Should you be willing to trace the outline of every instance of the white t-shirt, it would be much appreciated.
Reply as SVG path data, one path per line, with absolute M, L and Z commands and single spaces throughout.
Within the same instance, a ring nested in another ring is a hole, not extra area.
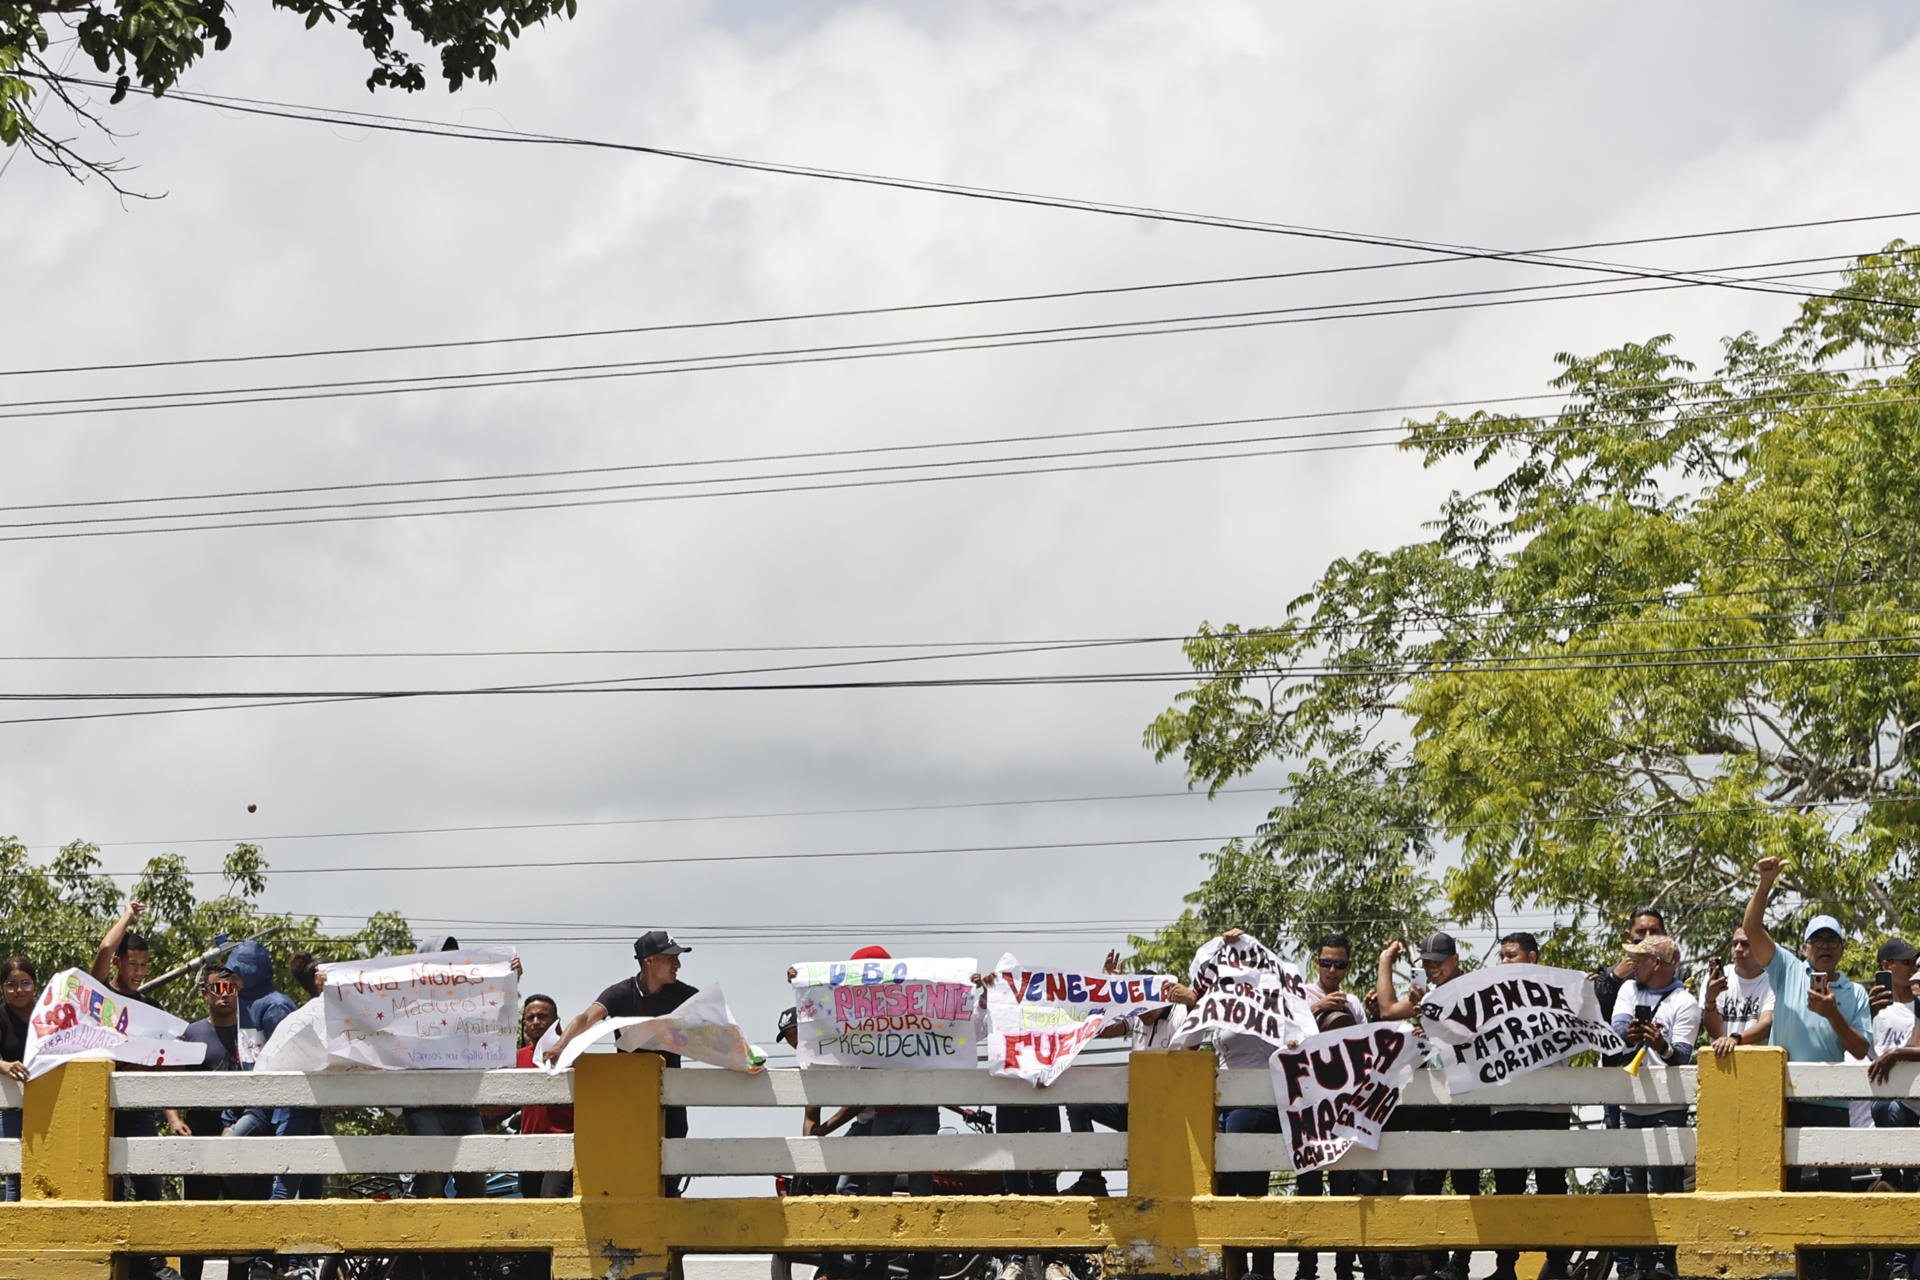
M 1766 1013 L 1774 1009 L 1775 997 L 1771 981 L 1764 970 L 1753 978 L 1745 978 L 1729 967 L 1726 972 L 1727 985 L 1718 1002 L 1718 1012 L 1723 1022 L 1723 1035 L 1737 1036 L 1749 1029 Z M 1702 978 L 1699 999 L 1704 1008 L 1706 990 L 1711 974 Z
M 1913 1004 L 1909 1002 L 1895 1002 L 1873 1016 L 1873 1056 L 1877 1058 L 1888 1051 L 1906 1046 L 1910 1042 L 1915 1026 L 1915 1014 Z
M 1678 985 L 1659 999 L 1651 1008 L 1651 1019 L 1669 1046 L 1696 1044 L 1700 1033 L 1701 1009 L 1699 1002 L 1684 985 Z M 1621 986 L 1615 1005 L 1616 1028 L 1621 1021 L 1622 1010 L 1630 1020 L 1634 1010 L 1650 1001 L 1651 997 L 1642 997 L 1636 983 L 1630 979 Z M 1676 1109 L 1665 1105 L 1623 1105 L 1621 1110 L 1626 1113 L 1645 1115 L 1658 1114 Z M 1649 1049 L 1641 1069 L 1668 1065 Z

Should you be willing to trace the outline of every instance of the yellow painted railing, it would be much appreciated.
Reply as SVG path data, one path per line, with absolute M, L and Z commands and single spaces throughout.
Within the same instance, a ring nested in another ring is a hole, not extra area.
M 1755 1277 L 1793 1274 L 1798 1249 L 1902 1244 L 1920 1237 L 1919 1201 L 1892 1194 L 1786 1193 L 1785 1181 L 1787 1070 L 1780 1050 L 1755 1049 L 1701 1062 L 1698 1072 L 1697 1191 L 1672 1195 L 1240 1198 L 1213 1195 L 1216 1095 L 1211 1054 L 1149 1052 L 1132 1055 L 1128 1074 L 1127 1195 L 1113 1198 L 1023 1197 L 872 1198 L 829 1196 L 671 1199 L 662 1195 L 662 1060 L 649 1055 L 588 1055 L 575 1068 L 575 1198 L 568 1200 L 456 1200 L 115 1203 L 109 1164 L 111 1067 L 73 1063 L 27 1085 L 20 1159 L 23 1200 L 0 1207 L 0 1279 L 108 1277 L 118 1256 L 250 1253 L 549 1250 L 561 1280 L 667 1278 L 682 1254 L 842 1250 L 1101 1251 L 1111 1275 L 1187 1277 L 1217 1273 L 1223 1246 L 1282 1249 L 1537 1249 L 1544 1246 L 1675 1247 L 1683 1276 Z

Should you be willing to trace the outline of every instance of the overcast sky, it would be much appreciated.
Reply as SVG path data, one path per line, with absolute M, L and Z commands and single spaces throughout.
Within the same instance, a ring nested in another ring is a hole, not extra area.
M 496 87 L 372 97 L 351 35 L 242 5 L 232 47 L 191 71 L 190 89 L 1281 223 L 1515 249 L 1920 209 L 1907 157 L 1920 82 L 1915 15 L 1903 6 L 1397 7 L 1368 20 L 1351 6 L 1030 2 L 964 6 L 597 4 L 509 49 Z M 1 726 L 0 825 L 42 850 L 85 836 L 121 871 L 164 849 L 211 867 L 234 838 L 262 839 L 275 872 L 268 904 L 347 926 L 382 907 L 461 936 L 521 943 L 529 979 L 571 1011 L 629 971 L 632 935 L 665 926 L 695 944 L 684 977 L 724 988 L 748 1029 L 768 1040 L 787 965 L 879 941 L 895 952 L 1085 965 L 1178 909 L 1211 842 L 1249 829 L 1273 793 L 763 818 L 744 815 L 1179 792 L 1183 776 L 1141 749 L 1141 731 L 1179 685 L 562 695 L 364 702 Z M 727 320 L 1239 276 L 1405 259 L 1405 251 L 848 185 L 624 153 L 432 140 L 132 99 L 111 112 L 131 186 L 166 198 L 123 203 L 21 157 L 0 177 L 1 365 L 12 370 Z M 1373 449 L 858 489 L 0 545 L 0 656 L 931 644 L 1181 635 L 1202 621 L 1271 622 L 1332 558 L 1410 540 L 1460 474 Z M 1476 310 L 494 389 L 2 420 L 6 506 L 616 466 L 1143 427 L 1522 394 L 1543 389 L 1554 355 L 1667 333 L 1709 365 L 1720 334 L 1779 326 L 1791 303 L 1734 289 L 1696 289 Z M 1239 312 L 1591 278 L 1484 262 L 1086 298 L 423 353 L 0 380 L 3 402 L 631 361 Z M 911 654 L 909 650 L 450 659 L 0 663 L 0 687 L 16 692 L 436 688 L 650 676 Z M 1863 250 L 1916 231 L 1916 220 L 1595 252 L 1638 265 L 1701 270 Z M 748 679 L 1174 671 L 1179 652 L 1167 645 L 961 659 Z M 1394 424 L 1390 414 L 974 450 L 982 456 Z M 1049 844 L 1083 847 L 820 860 L 568 866 L 565 862 Z M 700 821 L 298 840 L 302 834 L 672 818 Z M 7 718 L 154 708 L 150 703 L 6 703 Z M 692 473 L 729 475 L 900 461 L 881 455 Z M 412 864 L 498 863 L 488 870 L 289 872 Z M 8 522 L 127 513 L 88 510 L 10 512 Z M 642 471 L 571 484 L 674 478 Z

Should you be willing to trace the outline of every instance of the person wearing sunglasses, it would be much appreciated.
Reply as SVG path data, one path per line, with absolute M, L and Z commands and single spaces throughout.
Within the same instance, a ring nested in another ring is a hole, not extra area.
M 207 1005 L 207 1017 L 188 1025 L 180 1039 L 205 1045 L 205 1057 L 196 1069 L 212 1071 L 246 1070 L 251 1064 L 243 1060 L 239 1008 L 243 978 L 229 967 L 217 966 L 204 971 L 201 988 Z M 185 1200 L 266 1200 L 271 1180 L 261 1175 L 202 1175 L 188 1175 L 183 1179 Z M 198 1108 L 163 1112 L 170 1135 L 184 1137 L 227 1136 L 241 1116 L 241 1112 Z M 232 1277 L 269 1277 L 274 1273 L 270 1259 L 243 1257 L 229 1259 L 227 1274 Z M 197 1280 L 203 1274 L 204 1257 L 182 1257 L 180 1270 L 184 1280 Z
M 1328 932 L 1319 938 L 1314 959 L 1310 962 L 1307 994 L 1320 1029 L 1361 1024 L 1370 1020 L 1361 999 L 1343 988 L 1352 970 L 1350 938 L 1342 932 Z M 1378 1182 L 1377 1175 L 1336 1168 L 1330 1171 L 1315 1169 L 1301 1172 L 1296 1179 L 1296 1195 L 1319 1196 L 1331 1189 L 1335 1195 L 1375 1194 L 1377 1187 L 1360 1185 L 1363 1176 L 1370 1182 Z M 1361 1260 L 1349 1251 L 1335 1253 L 1335 1273 L 1339 1280 L 1352 1280 L 1357 1262 L 1363 1263 L 1363 1270 L 1372 1271 L 1371 1259 Z M 1300 1280 L 1315 1280 L 1319 1273 L 1319 1254 L 1311 1252 L 1296 1254 L 1296 1277 Z

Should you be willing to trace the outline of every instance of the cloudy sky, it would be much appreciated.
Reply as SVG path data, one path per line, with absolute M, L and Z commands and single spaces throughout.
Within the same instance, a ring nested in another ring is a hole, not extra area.
M 1169 644 L 931 659 L 1019 642 L 1176 636 L 1204 621 L 1271 621 L 1332 557 L 1409 540 L 1461 476 L 1379 448 L 1284 454 L 1287 433 L 1395 424 L 1398 414 L 1271 422 L 1284 416 L 1540 391 L 1556 354 L 1666 333 L 1708 364 L 1719 334 L 1776 327 L 1791 311 L 1781 297 L 1713 288 L 823 362 L 468 389 L 109 412 L 30 413 L 24 402 L 687 359 L 1355 303 L 1606 278 L 1536 266 L 1461 261 L 1358 273 L 430 351 L 0 378 L 7 536 L 147 527 L 44 521 L 209 510 L 700 479 L 703 484 L 571 496 L 660 499 L 540 510 L 6 542 L 0 549 L 0 657 L 8 692 L 434 689 L 643 678 L 911 656 L 927 661 L 724 677 L 721 683 L 1176 671 Z M 232 48 L 191 72 L 193 90 L 1390 237 L 1518 250 L 1920 209 L 1905 158 L 1920 90 L 1919 19 L 1900 5 L 1393 8 L 1030 0 L 975 6 L 599 4 L 509 50 L 496 87 L 372 98 L 351 36 L 244 5 Z M 235 838 L 262 840 L 275 871 L 270 903 L 349 927 L 373 909 L 523 948 L 530 980 L 572 1010 L 630 970 L 630 937 L 663 926 L 695 943 L 685 976 L 724 989 L 761 1036 L 784 1001 L 783 967 L 878 940 L 896 952 L 1084 964 L 1178 909 L 1206 847 L 1253 824 L 1272 792 L 1197 798 L 1139 745 L 1174 683 L 786 691 L 590 693 L 369 701 L 1 725 L 0 824 L 43 851 L 78 836 L 101 842 L 115 871 L 169 849 L 209 867 Z M 1424 257 L 1401 250 L 792 177 L 608 150 L 427 139 L 134 99 L 111 113 L 130 186 L 165 198 L 124 203 L 20 157 L 0 178 L 3 366 L 11 371 L 718 322 L 1263 275 Z M 745 476 L 1256 437 L 1264 442 L 1090 460 L 1266 451 L 1229 460 L 724 497 L 726 490 L 848 481 Z M 1592 252 L 1641 267 L 1711 270 L 1860 251 L 1920 229 L 1918 219 Z M 616 474 L 104 508 L 43 505 L 612 467 Z M 527 656 L 77 661 L 84 656 L 407 653 L 628 650 Z M 191 704 L 12 701 L 10 720 Z M 660 470 L 666 464 L 930 444 L 943 449 Z M 1105 436 L 1078 434 L 1259 417 L 1262 424 Z M 857 850 L 889 857 L 738 860 Z

